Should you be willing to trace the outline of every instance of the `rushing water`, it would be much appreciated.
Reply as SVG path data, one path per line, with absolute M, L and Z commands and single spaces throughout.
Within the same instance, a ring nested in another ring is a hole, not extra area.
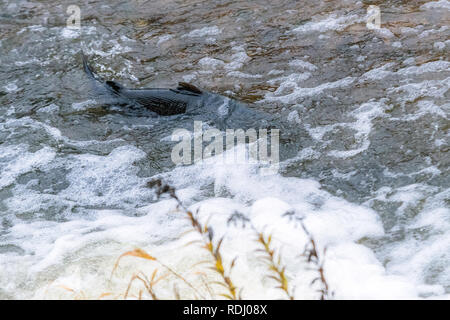
M 170 199 L 158 200 L 145 183 L 158 176 L 172 184 L 185 204 L 215 218 L 215 231 L 228 234 L 228 255 L 240 254 L 243 232 L 225 222 L 237 210 L 262 227 L 274 227 L 273 232 L 286 249 L 296 241 L 300 233 L 279 216 L 290 210 L 303 217 L 307 226 L 322 246 L 327 246 L 326 271 L 336 298 L 397 298 L 434 297 L 450 298 L 449 126 L 450 46 L 450 1 L 299 1 L 295 0 L 215 1 L 190 0 L 122 1 L 5 1 L 0 2 L 0 298 L 65 297 L 55 287 L 77 288 L 90 297 L 109 290 L 107 281 L 116 257 L 134 246 L 146 248 L 182 270 L 190 261 L 167 253 L 167 248 L 180 251 L 177 241 L 187 223 L 173 212 L 175 205 Z M 179 80 L 250 103 L 252 108 L 278 116 L 285 124 L 279 175 L 259 176 L 252 166 L 223 166 L 213 159 L 201 164 L 175 167 L 170 159 L 172 131 L 186 121 L 104 106 L 89 94 L 88 82 L 81 66 L 81 48 L 90 58 L 92 64 L 103 77 L 114 79 L 131 87 L 174 87 Z M 236 279 L 247 280 L 247 297 L 275 297 L 277 292 L 247 277 L 254 261 L 243 258 Z M 298 265 L 292 262 L 288 274 L 298 282 L 297 298 L 316 298 L 297 272 Z M 369 30 L 366 26 L 368 5 L 380 6 L 382 29 Z M 67 28 L 67 6 L 75 4 L 81 8 L 81 30 Z M 124 291 L 126 282 L 115 284 Z

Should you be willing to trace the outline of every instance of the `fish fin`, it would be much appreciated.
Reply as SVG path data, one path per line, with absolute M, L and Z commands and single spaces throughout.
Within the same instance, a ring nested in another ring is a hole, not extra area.
M 96 77 L 92 69 L 89 65 L 87 59 L 87 58 L 83 51 L 81 51 L 83 63 L 83 67 L 85 72 L 91 77 L 95 79 L 96 79 Z
M 177 90 L 181 90 L 188 91 L 192 93 L 198 94 L 202 94 L 202 92 L 200 89 L 193 85 L 185 82 L 179 82 L 178 85 Z
M 83 66 L 84 70 L 89 77 L 94 80 L 94 84 L 96 85 L 96 88 L 101 90 L 102 87 L 104 87 L 109 91 L 107 92 L 111 92 L 115 94 L 119 94 L 124 87 L 120 84 L 114 81 L 110 81 L 110 80 L 105 81 L 95 73 L 91 67 L 88 63 L 87 58 L 83 51 L 81 51 L 83 62 Z
M 120 84 L 114 81 L 108 80 L 104 82 L 112 91 L 116 93 L 120 93 L 120 92 L 124 87 Z
M 186 112 L 187 104 L 186 102 L 174 99 L 166 98 L 152 96 L 148 96 L 144 98 L 140 98 L 136 99 L 137 102 L 148 109 L 160 115 L 168 116 L 173 115 L 184 113 Z

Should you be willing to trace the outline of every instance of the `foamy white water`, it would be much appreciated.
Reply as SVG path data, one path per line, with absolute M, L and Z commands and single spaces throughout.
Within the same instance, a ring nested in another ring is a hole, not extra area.
M 0 298 L 114 298 L 125 292 L 132 275 L 140 270 L 149 275 L 156 269 L 165 272 L 156 262 L 125 256 L 111 279 L 111 272 L 118 256 L 139 246 L 187 278 L 210 299 L 203 281 L 218 279 L 198 263 L 209 257 L 207 252 L 186 244 L 197 236 L 184 233 L 191 227 L 175 201 L 166 195 L 159 199 L 146 182 L 159 178 L 173 186 L 182 203 L 213 229 L 215 242 L 223 236 L 222 253 L 226 267 L 237 258 L 231 277 L 246 299 L 283 299 L 288 297 L 267 274 L 267 267 L 256 255 L 255 229 L 273 237 L 273 246 L 282 257 L 292 295 L 299 299 L 319 299 L 319 283 L 310 284 L 317 275 L 300 255 L 309 239 L 300 225 L 300 218 L 317 242 L 329 287 L 335 299 L 450 299 L 450 228 L 448 156 L 448 131 L 450 63 L 448 59 L 448 1 L 434 1 L 412 1 L 399 7 L 401 17 L 380 4 L 383 24 L 381 30 L 366 29 L 367 8 L 362 2 L 328 1 L 318 6 L 306 1 L 286 1 L 285 6 L 261 11 L 266 1 L 236 13 L 240 2 L 224 2 L 220 8 L 209 2 L 188 11 L 177 2 L 159 0 L 146 5 L 81 3 L 81 11 L 97 12 L 102 21 L 82 21 L 82 30 L 74 32 L 52 22 L 55 17 L 63 21 L 66 17 L 49 3 L 27 2 L 31 9 L 26 26 L 13 21 L 0 41 L 2 53 L 0 103 Z M 189 119 L 156 117 L 143 111 L 124 110 L 118 106 L 109 109 L 87 94 L 88 88 L 78 54 L 81 46 L 92 59 L 93 66 L 106 78 L 113 78 L 132 87 L 170 87 L 181 78 L 209 90 L 253 103 L 251 107 L 279 115 L 282 122 L 280 171 L 273 175 L 259 175 L 259 164 L 225 164 L 217 157 L 189 166 L 175 166 L 170 160 L 172 130 L 190 123 Z M 174 298 L 173 284 L 177 284 L 182 297 L 193 298 L 196 292 L 171 275 L 156 288 L 161 298 Z M 0 9 L 21 22 L 17 8 L 24 4 L 5 1 Z M 117 30 L 119 8 L 129 19 Z M 136 282 L 129 294 L 135 299 L 142 287 Z

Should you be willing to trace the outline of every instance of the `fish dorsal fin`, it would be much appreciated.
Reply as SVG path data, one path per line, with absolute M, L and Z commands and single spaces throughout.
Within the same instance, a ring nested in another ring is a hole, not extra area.
M 114 81 L 111 81 L 109 80 L 104 83 L 109 87 L 115 92 L 117 93 L 120 92 L 123 87 L 122 85 Z
M 197 94 L 202 94 L 202 92 L 200 89 L 193 85 L 185 82 L 179 82 L 178 85 L 177 89 L 179 90 L 183 90 L 191 92 Z

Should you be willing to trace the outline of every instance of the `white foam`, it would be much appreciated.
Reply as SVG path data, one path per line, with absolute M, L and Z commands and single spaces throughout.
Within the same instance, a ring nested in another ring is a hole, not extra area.
M 347 87 L 355 81 L 355 78 L 351 77 L 348 77 L 331 82 L 323 83 L 315 87 L 309 88 L 298 87 L 296 83 L 292 84 L 292 89 L 290 93 L 280 92 L 275 91 L 275 93 L 269 92 L 266 95 L 263 101 L 267 101 L 269 102 L 274 101 L 278 101 L 287 104 L 295 103 L 300 99 L 305 97 L 314 96 L 320 94 L 324 91 L 339 88 L 343 88 Z M 277 96 L 278 93 L 281 96 Z M 287 85 L 291 85 L 290 83 Z
M 412 284 L 405 278 L 388 274 L 369 249 L 352 242 L 366 235 L 379 236 L 384 234 L 375 214 L 368 209 L 347 203 L 341 199 L 333 198 L 319 190 L 320 186 L 316 182 L 294 178 L 283 178 L 278 176 L 264 177 L 265 183 L 246 169 L 239 170 L 214 166 L 210 168 L 203 166 L 199 169 L 188 168 L 200 174 L 202 180 L 213 174 L 216 190 L 226 190 L 236 197 L 233 205 L 213 200 L 197 204 L 194 208 L 201 208 L 201 215 L 205 221 L 212 216 L 211 224 L 219 238 L 224 232 L 224 225 L 229 214 L 235 210 L 236 201 L 259 199 L 252 204 L 250 214 L 243 206 L 239 211 L 248 217 L 258 229 L 263 229 L 272 234 L 277 243 L 284 246 L 283 254 L 289 265 L 295 265 L 299 270 L 288 269 L 288 274 L 298 281 L 299 288 L 297 292 L 298 296 L 308 296 L 305 286 L 296 276 L 303 271 L 288 252 L 295 252 L 295 244 L 305 243 L 305 235 L 283 216 L 288 212 L 296 211 L 304 217 L 304 222 L 317 238 L 321 246 L 329 246 L 326 258 L 327 276 L 339 292 L 337 298 L 355 298 L 362 296 L 366 298 L 407 298 L 416 297 L 417 292 Z M 248 246 L 242 246 L 243 237 L 239 237 L 234 245 L 231 234 L 225 241 L 233 242 L 225 244 L 235 248 L 229 251 L 231 256 L 244 256 L 239 252 Z M 248 189 L 245 185 L 260 185 L 259 189 Z M 174 181 L 179 181 L 177 171 L 170 174 L 175 174 Z M 186 171 L 177 169 L 187 179 Z M 258 278 L 258 273 L 254 272 L 252 277 L 247 278 Z M 251 286 L 248 295 L 253 297 Z M 217 223 L 217 218 L 223 223 Z M 389 294 L 384 291 L 390 290 Z
M 231 62 L 226 65 L 225 68 L 225 69 L 230 70 L 237 70 L 243 67 L 244 63 L 248 62 L 250 59 L 250 57 L 246 54 L 245 50 L 242 49 L 242 51 L 235 52 L 231 57 Z
M 80 111 L 85 110 L 92 106 L 96 105 L 97 103 L 96 101 L 92 99 L 87 99 L 89 100 L 81 101 L 83 102 L 72 103 L 72 108 L 75 110 Z
M 341 31 L 350 25 L 358 23 L 363 21 L 364 19 L 363 17 L 356 15 L 345 15 L 339 16 L 335 14 L 332 14 L 325 18 L 313 17 L 313 21 L 304 24 L 292 30 L 295 32 L 301 33 L 316 32 L 324 32 L 332 30 L 335 31 Z
M 392 246 L 391 251 L 388 256 L 391 260 L 389 267 L 391 271 L 398 274 L 407 275 L 409 279 L 416 283 L 423 283 L 427 276 L 428 270 L 435 268 L 441 271 L 437 275 L 439 282 L 446 283 L 450 280 L 449 277 L 450 268 L 447 262 L 450 258 L 448 252 L 450 252 L 450 237 L 448 233 L 449 229 L 446 228 L 444 233 L 435 234 L 420 241 L 418 239 L 410 238 L 404 241 L 400 244 L 396 244 Z M 441 295 L 445 292 L 442 287 L 438 285 L 432 286 L 432 290 L 431 294 L 436 295 Z M 423 294 L 429 294 L 430 288 L 423 286 L 421 290 L 424 290 Z M 449 213 L 447 210 L 446 214 L 448 217 Z M 441 220 L 438 224 L 443 222 Z M 436 214 L 438 212 L 432 212 Z M 434 227 L 437 225 L 431 225 Z
M 442 34 L 444 32 L 449 29 L 449 27 L 445 25 L 436 30 L 437 29 L 431 29 L 423 31 L 418 37 L 421 38 L 427 38 L 432 35 L 438 34 Z
M 36 58 L 31 58 L 31 59 L 24 61 L 15 61 L 14 63 L 15 65 L 20 67 L 24 66 L 28 64 L 38 64 L 40 61 Z
M 401 26 L 400 31 L 402 34 L 410 35 L 414 34 L 418 32 L 418 29 L 409 27 L 402 27 Z
M 282 87 L 290 86 L 297 87 L 297 85 L 311 77 L 311 73 L 307 72 L 302 72 L 304 73 L 293 73 L 287 76 L 278 77 L 270 80 L 267 82 L 272 85 L 279 84 L 280 84 L 279 91 L 280 92 L 284 91 Z
M 296 123 L 301 123 L 301 120 L 297 111 L 296 112 L 295 110 L 290 112 L 287 118 L 288 121 Z
M 393 72 L 386 70 L 391 68 L 396 64 L 392 62 L 391 63 L 387 63 L 383 65 L 380 67 L 372 69 L 363 74 L 358 82 L 374 81 L 383 79 L 390 75 L 392 75 Z
M 398 74 L 406 76 L 417 75 L 423 74 L 426 73 L 439 72 L 450 71 L 450 62 L 446 61 L 433 61 L 431 62 L 425 63 L 419 66 L 412 66 L 404 68 L 397 70 Z
M 330 278 L 331 285 L 335 288 L 336 298 L 339 299 L 412 299 L 417 298 L 418 292 L 415 286 L 404 277 L 387 274 L 384 268 L 369 249 L 363 246 L 352 244 L 342 244 L 328 250 L 326 266 L 329 268 L 327 274 Z
M 193 80 L 197 78 L 198 74 L 195 72 L 193 73 L 188 75 L 184 75 L 183 77 L 183 81 L 187 82 L 191 82 Z
M 387 28 L 377 28 L 373 30 L 377 35 L 381 37 L 390 39 L 391 38 L 395 37 L 395 35 Z
M 81 33 L 81 28 L 79 29 L 77 29 L 65 27 L 65 28 L 62 29 L 61 34 L 61 35 L 63 38 L 72 39 L 80 37 Z
M 258 74 L 249 74 L 238 71 L 232 71 L 227 73 L 227 76 L 232 77 L 247 79 L 258 79 L 262 78 L 262 75 Z
M 117 55 L 117 54 L 129 52 L 133 50 L 131 47 L 121 44 L 118 39 L 112 39 L 107 42 L 109 48 L 110 49 L 106 51 L 100 48 L 86 47 L 82 50 L 88 55 L 98 55 L 102 57 L 107 57 Z M 103 70 L 101 71 L 106 70 L 104 66 L 100 66 Z M 86 31 L 85 27 L 82 32 Z M 95 30 L 95 26 L 93 30 L 94 32 Z M 112 71 L 113 73 L 113 70 L 109 70 Z M 121 42 L 123 42 L 122 39 Z
M 208 57 L 204 57 L 198 61 L 198 64 L 202 67 L 206 69 L 215 70 L 221 67 L 223 67 L 225 66 L 225 62 L 222 61 L 217 59 Z
M 66 168 L 72 169 L 66 178 L 71 182 L 69 187 L 59 194 L 66 199 L 72 199 L 80 204 L 85 203 L 91 205 L 96 205 L 107 204 L 112 205 L 116 204 L 127 203 L 128 199 L 132 199 L 141 194 L 139 180 L 135 177 L 136 168 L 132 166 L 133 162 L 140 159 L 145 156 L 145 153 L 135 147 L 125 146 L 114 149 L 107 157 L 86 154 L 73 157 Z
M 418 119 L 421 117 L 426 116 L 431 114 L 432 115 L 439 116 L 445 119 L 449 118 L 448 117 L 448 112 L 450 109 L 450 103 L 446 104 L 442 106 L 438 106 L 431 101 L 427 100 L 421 100 L 417 102 L 417 111 L 416 111 L 412 114 L 405 115 L 400 119 L 408 121 L 413 121 Z
M 19 88 L 16 84 L 15 82 L 11 82 L 4 86 L 4 90 L 5 88 L 6 92 L 11 93 L 15 92 L 19 90 Z
M 296 68 L 299 68 L 304 69 L 309 71 L 313 71 L 317 70 L 317 67 L 315 65 L 303 60 L 297 59 L 290 62 L 289 61 L 289 66 Z
M 402 64 L 407 66 L 414 65 L 415 65 L 416 61 L 414 57 L 412 57 L 405 59 L 402 63 Z
M 308 239 L 294 218 L 300 217 L 315 238 L 320 249 L 328 248 L 325 258 L 326 277 L 337 298 L 416 298 L 419 290 L 406 278 L 388 273 L 370 250 L 356 242 L 365 237 L 378 237 L 384 234 L 381 222 L 374 211 L 364 206 L 353 204 L 329 194 L 315 180 L 283 177 L 279 175 L 261 176 L 254 173 L 258 164 L 224 165 L 214 157 L 205 162 L 186 167 L 177 167 L 172 171 L 159 175 L 176 187 L 179 198 L 191 208 L 203 223 L 208 222 L 217 239 L 225 235 L 222 251 L 225 266 L 237 257 L 236 266 L 232 275 L 233 280 L 246 288 L 243 293 L 243 298 L 286 298 L 275 284 L 265 278 L 268 268 L 252 255 L 259 245 L 251 239 L 255 234 L 248 226 L 242 230 L 240 219 L 230 224 L 228 219 L 238 211 L 259 230 L 272 235 L 274 245 L 281 253 L 291 285 L 296 287 L 295 298 L 317 298 L 317 293 L 310 283 L 316 275 L 299 256 Z M 125 146 L 113 150 L 108 156 L 74 155 L 61 162 L 70 171 L 67 177 L 70 186 L 56 194 L 46 198 L 93 208 L 88 216 L 71 215 L 67 222 L 40 221 L 15 223 L 8 241 L 21 247 L 26 257 L 18 259 L 11 255 L 2 255 L 9 267 L 27 270 L 30 278 L 58 267 L 59 272 L 50 278 L 56 281 L 50 285 L 37 281 L 36 297 L 50 297 L 57 292 L 58 285 L 82 290 L 92 297 L 108 290 L 102 279 L 108 277 L 115 259 L 128 248 L 139 246 L 180 272 L 197 286 L 202 286 L 197 273 L 186 271 L 205 257 L 197 253 L 199 249 L 183 246 L 195 236 L 179 237 L 189 225 L 181 213 L 176 211 L 176 203 L 170 199 L 143 206 L 137 210 L 144 216 L 126 217 L 123 213 L 139 204 L 148 201 L 149 194 L 132 163 L 144 157 L 144 153 L 135 147 Z M 147 261 L 138 259 L 125 261 L 111 284 L 116 290 L 125 289 L 129 278 L 136 268 L 150 274 L 153 270 Z M 24 207 L 43 202 L 42 196 L 24 186 L 18 186 L 13 190 L 16 195 L 28 192 L 30 202 L 22 203 Z M 357 109 L 356 113 L 363 122 L 375 115 L 375 111 L 367 106 Z M 214 198 L 196 201 L 209 185 L 213 186 Z M 171 289 L 161 285 L 158 292 L 168 299 L 171 295 Z M 313 149 L 298 155 L 304 158 L 315 158 Z M 21 210 L 20 197 L 16 197 L 17 202 L 7 202 Z M 105 205 L 118 207 L 114 210 L 94 209 Z M 89 271 L 87 266 L 98 265 L 98 272 Z M 188 296 L 192 295 L 187 288 L 181 289 Z M 221 198 L 221 194 L 226 194 L 229 199 Z M 423 218 L 421 224 L 426 223 L 428 218 Z M 110 256 L 102 258 L 106 251 Z M 14 271 L 2 270 L 8 274 Z
M 427 80 L 417 83 L 411 83 L 399 86 L 399 87 L 388 89 L 388 93 L 404 93 L 396 99 L 401 103 L 405 105 L 405 102 L 411 102 L 415 101 L 419 98 L 429 97 L 432 98 L 440 98 L 444 96 L 450 86 L 450 77 L 442 80 Z
M 435 42 L 433 46 L 436 50 L 440 51 L 444 50 L 446 45 L 445 44 L 444 42 L 438 41 L 439 42 Z
M 450 10 L 450 1 L 446 0 L 441 0 L 437 1 L 432 1 L 428 2 L 420 7 L 422 10 L 437 9 L 445 9 Z
M 169 35 L 171 34 L 167 35 L 164 35 L 159 37 L 158 40 L 157 44 L 158 46 L 165 42 L 166 42 L 173 38 L 173 35 Z
M 392 70 L 396 63 L 391 62 L 385 64 L 380 67 L 370 70 L 362 75 L 359 81 L 360 82 L 377 81 L 385 79 L 389 77 L 401 76 L 406 77 L 411 77 L 428 73 L 433 73 L 449 71 L 450 66 L 450 62 L 444 61 L 434 61 L 426 63 L 419 66 L 410 66 L 399 69 L 395 72 L 388 69 Z M 404 64 L 408 65 L 414 63 L 414 58 L 410 58 L 406 60 L 405 59 Z
M 229 71 L 228 76 L 238 77 L 245 78 L 258 78 L 262 76 L 258 75 L 252 75 L 237 71 L 243 67 L 246 62 L 250 61 L 250 57 L 247 55 L 243 46 L 239 46 L 237 47 L 233 47 L 232 50 L 234 52 L 231 56 L 228 62 L 214 58 L 210 57 L 205 57 L 199 60 L 198 63 L 202 68 L 209 71 L 214 70 L 223 69 Z
M 216 26 L 212 26 L 210 27 L 206 27 L 198 29 L 193 30 L 184 36 L 185 37 L 192 37 L 190 38 L 196 37 L 215 36 L 219 35 L 222 32 L 220 28 Z
M 45 107 L 41 108 L 36 111 L 39 113 L 55 113 L 59 111 L 60 109 L 61 108 L 57 105 L 52 103 L 52 104 L 49 105 Z
M 23 144 L 19 145 L 11 146 L 0 146 L 0 188 L 3 188 L 13 183 L 17 177 L 23 174 L 43 167 L 55 158 L 56 152 L 51 148 L 45 147 L 35 152 L 28 152 L 28 146 Z

